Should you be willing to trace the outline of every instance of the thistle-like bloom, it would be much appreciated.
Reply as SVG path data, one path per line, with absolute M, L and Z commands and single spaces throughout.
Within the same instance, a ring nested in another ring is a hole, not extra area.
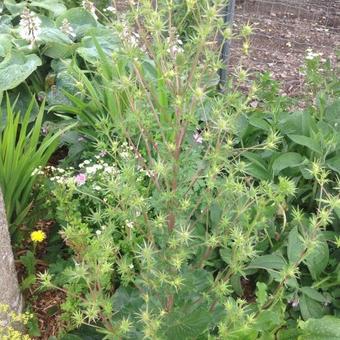
M 30 42 L 32 47 L 40 33 L 41 33 L 41 21 L 38 16 L 27 8 L 25 8 L 22 13 L 21 15 L 21 19 L 19 23 L 19 33 L 22 38 Z
M 82 3 L 83 8 L 92 14 L 95 19 L 97 20 L 98 18 L 96 14 L 96 9 L 95 4 L 91 1 L 87 0 L 83 0 Z
M 76 34 L 74 30 L 67 19 L 65 18 L 63 21 L 61 27 L 60 25 L 60 30 L 72 39 L 74 39 L 76 36 Z
M 32 241 L 32 242 L 36 243 L 40 243 L 44 241 L 46 238 L 46 233 L 41 230 L 36 230 L 38 231 L 33 231 L 30 236 Z

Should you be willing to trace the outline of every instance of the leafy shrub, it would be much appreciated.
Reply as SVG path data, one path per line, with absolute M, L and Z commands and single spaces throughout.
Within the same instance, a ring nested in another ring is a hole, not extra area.
M 319 318 L 326 314 L 338 314 L 338 264 L 329 257 L 338 255 L 339 241 L 337 237 L 339 200 L 336 177 L 325 161 L 337 150 L 320 147 L 325 157 L 320 161 L 314 157 L 320 153 L 313 149 L 314 131 L 284 130 L 284 119 L 292 118 L 291 127 L 302 128 L 293 120 L 300 115 L 284 115 L 281 110 L 289 108 L 284 101 L 275 99 L 275 84 L 268 79 L 253 83 L 248 92 L 242 93 L 231 87 L 224 95 L 216 91 L 216 72 L 220 68 L 219 47 L 214 40 L 219 34 L 229 38 L 230 32 L 218 15 L 223 3 L 205 1 L 192 5 L 199 15 L 185 44 L 177 37 L 182 28 L 173 26 L 172 15 L 178 8 L 172 3 L 161 2 L 154 9 L 148 1 L 142 1 L 138 7 L 132 7 L 130 13 L 113 24 L 119 38 L 118 51 L 109 57 L 102 53 L 102 47 L 93 39 L 100 61 L 97 68 L 89 73 L 72 64 L 71 70 L 77 72 L 83 85 L 81 96 L 68 96 L 73 105 L 59 106 L 60 111 L 76 115 L 95 144 L 97 154 L 103 152 L 104 158 L 86 160 L 76 169 L 59 169 L 45 187 L 48 193 L 53 193 L 52 203 L 56 203 L 56 217 L 62 227 L 61 235 L 72 252 L 73 264 L 54 277 L 47 272 L 40 275 L 43 288 L 62 289 L 67 297 L 62 307 L 67 330 L 92 325 L 107 339 L 128 338 L 192 339 L 196 338 L 247 339 L 305 336 L 318 321 L 297 324 L 297 319 Z M 236 85 L 245 81 L 245 73 L 241 67 Z M 251 110 L 254 99 L 265 104 L 255 110 Z M 246 291 L 246 281 L 252 285 L 250 293 Z M 311 148 L 311 155 L 301 148 Z M 300 170 L 308 163 L 311 169 Z M 301 183 L 311 186 L 305 191 Z

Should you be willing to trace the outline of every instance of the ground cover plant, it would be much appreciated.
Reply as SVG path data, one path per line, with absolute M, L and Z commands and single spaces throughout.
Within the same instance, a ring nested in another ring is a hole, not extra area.
M 63 13 L 85 13 L 95 20 L 97 28 L 86 30 L 78 48 L 87 48 L 89 60 L 78 49 L 65 59 L 52 61 L 74 85 L 59 88 L 63 100 L 49 103 L 47 117 L 55 117 L 48 127 L 50 134 L 37 140 L 43 117 L 43 106 L 30 132 L 40 149 L 50 137 L 52 146 L 60 134 L 77 153 L 69 154 L 61 163 L 45 166 L 46 159 L 25 172 L 29 179 L 24 202 L 8 193 L 9 201 L 14 200 L 20 217 L 20 205 L 32 202 L 31 189 L 34 180 L 34 198 L 30 215 L 55 221 L 49 229 L 34 228 L 27 222 L 18 226 L 23 236 L 17 245 L 24 270 L 22 289 L 32 302 L 46 292 L 63 294 L 58 329 L 51 339 L 127 339 L 327 339 L 340 337 L 339 300 L 340 268 L 339 125 L 339 80 L 337 67 L 321 60 L 317 54 L 308 53 L 303 70 L 305 81 L 304 109 L 298 109 L 295 100 L 280 96 L 279 85 L 267 74 L 257 75 L 252 81 L 241 63 L 225 88 L 219 88 L 218 71 L 222 66 L 218 41 L 233 38 L 233 33 L 220 14 L 225 2 L 204 0 L 183 2 L 167 1 L 149 2 L 130 3 L 128 12 L 117 13 L 112 5 L 100 14 L 91 1 L 83 1 L 84 8 L 74 7 Z M 14 118 L 9 98 L 5 131 L 10 131 L 14 120 L 17 132 L 11 135 L 13 146 L 18 137 L 20 146 L 29 126 L 30 112 L 20 121 L 19 115 Z M 245 56 L 248 52 L 251 27 L 246 25 L 240 32 Z M 31 336 L 40 336 L 34 317 L 27 321 Z M 7 158 L 28 153 L 19 148 L 7 148 Z M 4 179 L 10 174 L 8 166 L 3 172 Z M 0 183 L 6 195 L 8 187 Z

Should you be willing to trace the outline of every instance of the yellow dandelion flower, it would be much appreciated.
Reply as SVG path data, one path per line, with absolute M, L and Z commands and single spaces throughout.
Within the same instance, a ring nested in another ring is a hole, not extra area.
M 46 238 L 46 234 L 41 230 L 37 230 L 39 231 L 33 231 L 30 236 L 32 241 L 35 243 L 39 243 L 44 241 Z

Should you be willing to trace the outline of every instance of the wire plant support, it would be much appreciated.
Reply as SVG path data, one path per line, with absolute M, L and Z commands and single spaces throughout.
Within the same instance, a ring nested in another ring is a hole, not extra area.
M 223 66 L 219 71 L 220 80 L 219 85 L 219 91 L 224 92 L 227 82 L 227 73 L 229 61 L 230 54 L 231 42 L 230 40 L 225 40 L 221 37 L 220 43 L 222 43 L 221 56 L 221 60 L 223 64 Z M 232 26 L 233 24 L 234 17 L 235 11 L 235 0 L 228 0 L 228 1 L 225 7 L 223 15 L 224 23 L 227 25 Z

